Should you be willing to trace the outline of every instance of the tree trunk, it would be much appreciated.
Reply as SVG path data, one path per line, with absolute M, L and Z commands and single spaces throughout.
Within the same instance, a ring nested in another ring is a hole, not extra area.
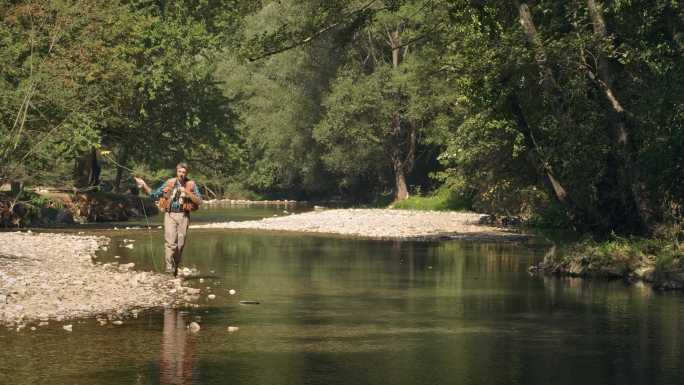
M 397 30 L 390 35 L 390 39 L 392 46 L 392 51 L 393 67 L 396 68 L 398 67 L 401 61 L 401 39 L 400 32 Z
M 406 200 L 409 196 L 408 187 L 406 182 L 406 178 L 404 164 L 403 160 L 398 156 L 394 156 L 392 162 L 393 160 L 393 166 L 395 178 L 396 193 L 395 197 L 395 201 Z
M 529 6 L 516 0 L 515 4 L 518 9 L 518 16 L 519 22 L 525 34 L 535 53 L 535 60 L 540 72 L 542 84 L 547 97 L 551 100 L 551 107 L 556 118 L 561 126 L 565 126 L 567 121 L 558 107 L 557 99 L 562 98 L 562 94 L 548 63 L 546 51 L 542 40 L 537 31 Z M 548 163 L 539 152 L 530 127 L 524 115 L 516 95 L 511 96 L 511 108 L 517 124 L 526 141 L 527 146 L 532 149 L 534 161 L 542 171 L 545 179 L 557 200 L 573 212 L 570 216 L 575 217 L 579 209 L 569 197 L 567 190 L 557 179 Z
M 666 10 L 666 21 L 672 40 L 676 45 L 680 55 L 684 54 L 684 32 L 682 32 L 682 25 L 684 22 L 684 0 L 679 0 L 677 6 L 674 8 L 668 7 Z
M 527 147 L 530 148 L 533 166 L 536 169 L 541 170 L 543 176 L 546 180 L 551 190 L 558 201 L 563 204 L 576 211 L 577 209 L 570 198 L 566 189 L 557 179 L 548 163 L 541 158 L 530 128 L 528 123 L 520 106 L 517 96 L 513 94 L 510 99 L 511 110 L 515 118 L 518 127 L 518 131 L 522 133 Z
M 541 73 L 542 81 L 547 91 L 550 91 L 552 87 L 557 87 L 553 74 L 548 64 L 546 51 L 542 41 L 538 33 L 530 10 L 527 4 L 516 1 L 519 15 L 519 22 L 528 40 L 533 47 L 535 52 L 535 60 Z
M 93 147 L 88 154 L 82 156 L 75 161 L 74 170 L 74 186 L 78 188 L 85 188 L 99 185 L 100 181 L 100 171 L 101 169 L 98 162 L 96 149 Z
M 405 134 L 400 111 L 396 111 L 391 122 L 392 128 L 392 163 L 395 180 L 395 188 L 396 190 L 395 201 L 405 200 L 409 197 L 408 187 L 406 181 L 406 175 L 412 166 L 415 155 L 415 130 L 412 124 L 406 141 L 404 138 Z M 398 68 L 401 62 L 401 35 L 398 29 L 388 35 L 392 51 L 392 63 L 395 70 Z
M 643 232 L 649 220 L 648 208 L 645 200 L 641 196 L 641 189 L 638 182 L 638 169 L 635 159 L 636 150 L 628 128 L 626 112 L 615 89 L 615 82 L 613 72 L 607 59 L 602 53 L 598 51 L 597 56 L 598 83 L 611 107 L 609 114 L 614 142 L 612 147 L 617 169 L 617 189 L 622 202 L 625 220 L 630 231 Z M 596 0 L 587 0 L 587 6 L 595 35 L 602 41 L 607 41 L 609 38 L 602 12 Z
M 123 175 L 124 168 L 121 166 L 126 164 L 128 157 L 128 151 L 125 146 L 120 150 L 117 162 L 118 163 L 116 171 L 116 175 L 114 185 L 114 192 L 121 192 L 121 183 Z

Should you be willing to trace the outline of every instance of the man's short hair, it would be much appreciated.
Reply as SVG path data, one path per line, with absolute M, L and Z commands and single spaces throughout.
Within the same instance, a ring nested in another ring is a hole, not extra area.
M 181 162 L 176 165 L 176 170 L 182 168 L 183 168 L 187 171 L 189 171 L 189 169 L 187 163 L 183 162 Z

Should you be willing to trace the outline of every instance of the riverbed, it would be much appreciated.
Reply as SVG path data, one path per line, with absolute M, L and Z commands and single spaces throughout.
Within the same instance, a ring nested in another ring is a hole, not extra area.
M 519 241 L 463 240 L 433 241 L 374 240 L 314 234 L 215 229 L 192 229 L 183 262 L 200 272 L 185 282 L 203 290 L 196 307 L 170 308 L 144 312 L 120 325 L 100 325 L 95 319 L 83 318 L 73 323 L 73 331 L 67 332 L 58 324 L 21 332 L 0 330 L 0 383 L 18 384 L 226 384 L 550 384 L 675 384 L 683 378 L 684 296 L 678 293 L 658 293 L 643 285 L 529 276 L 526 268 L 542 259 L 549 246 L 532 238 Z M 162 232 L 155 228 L 151 230 L 98 230 L 93 233 L 111 237 L 109 250 L 98 253 L 98 262 L 134 263 L 138 271 L 162 271 Z M 201 327 L 196 333 L 187 328 L 192 321 Z M 279 215 L 275 210 L 264 216 Z

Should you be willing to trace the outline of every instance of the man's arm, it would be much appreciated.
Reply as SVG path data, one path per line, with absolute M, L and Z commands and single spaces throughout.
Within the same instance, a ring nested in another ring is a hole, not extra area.
M 164 190 L 167 184 L 167 183 L 162 184 L 162 185 L 153 191 L 152 190 L 146 183 L 143 179 L 135 177 L 136 182 L 140 188 L 144 190 L 146 194 L 147 194 L 153 199 L 158 199 L 163 195 L 165 191 Z

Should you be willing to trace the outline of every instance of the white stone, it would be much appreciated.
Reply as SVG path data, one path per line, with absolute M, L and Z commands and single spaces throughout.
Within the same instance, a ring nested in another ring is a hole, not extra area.
M 230 289 L 229 292 L 230 295 L 234 295 L 236 294 L 236 290 L 232 289 Z
M 191 322 L 188 327 L 191 332 L 194 333 L 199 332 L 201 328 L 199 324 L 196 322 Z
M 235 326 L 228 326 L 227 331 L 233 333 L 231 332 L 235 332 L 239 330 L 239 327 Z
M 62 328 L 67 331 L 71 332 L 73 329 L 73 328 L 72 324 L 67 324 L 69 325 L 64 325 Z

